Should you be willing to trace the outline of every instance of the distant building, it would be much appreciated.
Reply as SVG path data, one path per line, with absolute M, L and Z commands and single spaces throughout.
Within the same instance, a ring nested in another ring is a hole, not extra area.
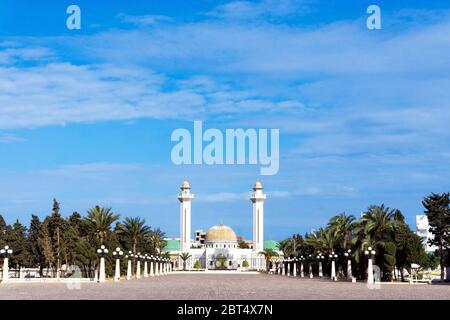
M 429 253 L 434 253 L 437 248 L 436 246 L 430 246 L 428 242 L 428 240 L 433 239 L 433 235 L 429 230 L 429 226 L 428 219 L 426 215 L 416 215 L 416 234 L 421 237 L 423 246 L 426 252 Z
M 200 229 L 195 231 L 195 243 L 200 244 L 204 244 L 205 242 L 206 234 L 207 233 Z

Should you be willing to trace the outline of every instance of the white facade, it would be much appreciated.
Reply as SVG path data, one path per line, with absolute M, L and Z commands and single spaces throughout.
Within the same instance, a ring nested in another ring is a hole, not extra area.
M 429 226 L 428 219 L 426 215 L 416 215 L 416 234 L 421 237 L 423 246 L 426 252 L 429 253 L 434 253 L 437 248 L 436 246 L 431 246 L 428 244 L 428 240 L 433 239 L 433 234 L 429 232 Z

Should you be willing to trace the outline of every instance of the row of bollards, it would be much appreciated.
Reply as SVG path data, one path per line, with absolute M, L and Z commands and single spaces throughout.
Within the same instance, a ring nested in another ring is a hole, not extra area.
M 127 267 L 126 280 L 132 280 L 132 259 L 135 259 L 136 263 L 136 267 L 135 278 L 137 279 L 150 277 L 166 275 L 172 272 L 172 264 L 170 259 L 162 257 L 138 253 L 134 255 L 130 250 L 125 257 L 127 260 Z M 103 245 L 96 251 L 101 255 L 100 262 L 100 267 L 98 281 L 101 283 L 106 281 L 105 270 L 105 264 L 104 255 L 108 253 L 108 250 Z M 120 281 L 121 275 L 120 260 L 124 253 L 120 248 L 116 248 L 113 254 L 116 258 L 114 281 Z M 141 273 L 141 260 L 144 264 L 143 271 L 143 276 Z
M 312 263 L 317 261 L 318 265 L 318 277 L 323 279 L 322 263 L 326 257 L 320 252 L 314 255 L 310 254 L 306 257 L 302 256 L 298 257 L 284 259 L 280 259 L 275 262 L 275 273 L 280 275 L 289 277 L 291 276 L 298 277 L 297 270 L 301 278 L 305 278 L 304 262 L 308 261 L 308 277 L 312 279 L 314 278 Z M 374 284 L 373 267 L 372 259 L 374 258 L 376 252 L 370 247 L 364 252 L 368 259 L 367 278 L 367 283 Z M 352 275 L 352 257 L 351 250 L 347 250 L 344 255 L 347 260 L 347 272 L 346 279 L 353 282 L 356 280 Z M 336 275 L 336 262 L 339 256 L 333 251 L 328 256 L 329 260 L 331 260 L 331 281 L 337 281 L 338 279 Z M 298 263 L 300 263 L 300 268 L 298 269 Z M 292 266 L 292 273 L 291 270 L 291 264 Z

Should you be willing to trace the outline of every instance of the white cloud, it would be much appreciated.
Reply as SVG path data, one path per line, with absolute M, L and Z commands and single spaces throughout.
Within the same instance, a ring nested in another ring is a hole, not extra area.
M 6 133 L 1 133 L 0 131 L 0 144 L 6 144 L 22 142 L 28 141 L 25 138 L 17 136 L 17 135 Z
M 218 6 L 209 12 L 208 11 L 207 15 L 220 18 L 229 19 L 246 19 L 260 17 L 279 17 L 301 12 L 302 7 L 304 8 L 304 1 L 294 0 L 264 0 L 260 1 L 232 1 Z
M 170 22 L 174 22 L 174 19 L 170 17 L 162 15 L 130 15 L 124 14 L 122 13 L 117 16 L 122 22 L 134 24 L 140 26 L 152 26 L 158 23 Z

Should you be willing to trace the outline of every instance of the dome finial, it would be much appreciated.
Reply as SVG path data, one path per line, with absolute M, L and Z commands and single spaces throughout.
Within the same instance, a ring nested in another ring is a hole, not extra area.
M 259 179 L 257 179 L 253 188 L 253 190 L 262 190 L 263 188 L 261 183 Z
M 180 188 L 183 190 L 184 189 L 190 189 L 190 185 L 188 181 L 186 180 L 188 179 L 185 179 L 182 184 Z

